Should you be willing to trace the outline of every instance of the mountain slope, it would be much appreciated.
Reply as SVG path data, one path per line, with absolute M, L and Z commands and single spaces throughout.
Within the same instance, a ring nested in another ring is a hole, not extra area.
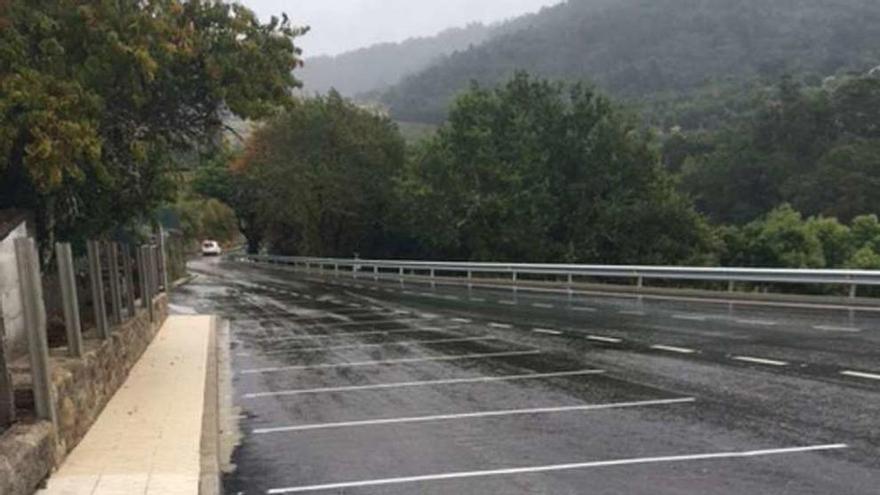
M 715 81 L 747 81 L 759 77 L 774 78 L 786 73 L 826 75 L 845 70 L 864 70 L 880 64 L 880 1 L 867 0 L 619 0 L 602 5 L 594 0 L 573 0 L 513 22 L 518 26 L 477 46 L 452 54 L 387 91 L 383 97 L 396 119 L 408 121 L 441 122 L 452 97 L 472 80 L 485 84 L 496 84 L 518 70 L 526 70 L 547 77 L 570 80 L 585 79 L 618 96 L 635 99 L 690 92 Z
M 481 43 L 489 38 L 493 28 L 476 22 L 465 27 L 449 29 L 431 37 L 412 38 L 399 43 L 384 43 L 334 56 L 306 57 L 303 69 L 297 72 L 297 76 L 304 82 L 304 91 L 308 93 L 325 93 L 333 87 L 343 95 L 350 96 L 382 90 L 398 82 L 405 76 L 426 68 L 440 57 Z

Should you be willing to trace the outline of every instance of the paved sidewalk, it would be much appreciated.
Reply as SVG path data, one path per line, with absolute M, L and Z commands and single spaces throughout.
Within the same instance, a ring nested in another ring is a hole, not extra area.
M 83 441 L 74 449 L 58 472 L 50 478 L 47 489 L 38 492 L 44 495 L 194 495 L 198 493 L 200 469 L 200 449 L 209 337 L 213 325 L 211 316 L 171 316 L 133 370 L 124 385 L 111 400 Z

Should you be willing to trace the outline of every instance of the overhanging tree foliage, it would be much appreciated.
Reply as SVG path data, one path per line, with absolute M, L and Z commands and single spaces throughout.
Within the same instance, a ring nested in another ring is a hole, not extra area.
M 56 236 L 72 237 L 90 235 L 123 225 L 171 195 L 170 172 L 177 151 L 214 144 L 226 113 L 246 118 L 264 118 L 291 103 L 290 90 L 299 84 L 291 73 L 301 62 L 293 40 L 306 31 L 292 26 L 286 17 L 262 24 L 251 11 L 237 4 L 203 0 L 149 0 L 135 2 L 64 0 L 7 0 L 0 3 L 0 207 L 24 207 L 37 211 L 42 241 L 49 242 Z

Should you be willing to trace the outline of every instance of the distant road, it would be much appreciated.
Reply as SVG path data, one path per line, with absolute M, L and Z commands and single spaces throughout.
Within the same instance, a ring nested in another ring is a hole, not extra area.
M 234 393 L 244 439 L 234 458 L 239 470 L 226 480 L 226 493 L 467 494 L 876 494 L 880 473 L 880 313 L 860 310 L 720 304 L 612 296 L 572 297 L 446 287 L 316 278 L 206 259 L 190 265 L 201 277 L 173 295 L 175 305 L 229 317 L 233 343 Z

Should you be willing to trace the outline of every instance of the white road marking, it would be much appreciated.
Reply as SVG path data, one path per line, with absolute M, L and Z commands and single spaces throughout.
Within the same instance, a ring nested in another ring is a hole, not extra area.
M 812 327 L 817 330 L 824 331 L 834 332 L 857 333 L 861 332 L 861 329 L 853 327 L 838 326 L 822 325 L 816 325 Z
M 472 320 L 464 318 L 452 318 L 451 321 L 456 323 L 460 323 L 467 324 L 472 323 Z
M 306 431 L 312 430 L 367 426 L 445 421 L 467 419 L 546 414 L 592 411 L 681 404 L 695 402 L 696 398 L 681 398 L 675 399 L 599 404 L 523 409 L 489 411 L 469 413 L 422 416 L 326 423 L 255 429 L 254 434 Z
M 539 373 L 520 375 L 448 379 L 408 382 L 386 383 L 363 385 L 287 390 L 246 394 L 242 397 L 246 399 L 265 397 L 284 396 L 323 393 L 369 390 L 417 387 L 435 385 L 465 384 L 474 383 L 485 383 L 526 380 L 548 378 L 579 376 L 604 374 L 605 370 L 592 369 L 585 370 L 549 373 Z
M 389 341 L 389 342 L 370 344 L 358 344 L 331 346 L 313 347 L 308 347 L 289 349 L 281 349 L 262 353 L 266 355 L 289 354 L 308 351 L 308 352 L 330 350 L 370 348 L 399 345 L 430 344 L 465 342 L 477 341 L 498 340 L 494 337 L 468 337 L 466 338 L 443 339 L 429 340 Z
M 508 324 L 492 322 L 488 324 L 489 327 L 501 329 L 512 329 L 513 327 L 512 325 Z
M 517 475 L 597 468 L 648 464 L 677 463 L 688 461 L 698 461 L 738 459 L 839 450 L 848 448 L 848 444 L 829 444 L 787 448 L 745 451 L 738 451 L 668 456 L 632 458 L 549 465 L 522 467 L 477 471 L 464 471 L 415 476 L 355 481 L 270 489 L 266 494 L 275 495 L 316 491 L 338 490 L 353 488 L 427 482 L 457 479 Z
M 514 301 L 508 300 L 499 300 L 498 303 L 504 305 L 514 306 L 518 304 Z
M 525 351 L 516 351 L 489 353 L 454 355 L 435 356 L 416 358 L 408 358 L 384 360 L 326 364 L 279 367 L 245 370 L 239 373 L 243 375 L 293 371 L 302 371 L 316 369 L 328 369 L 354 367 L 363 367 L 413 363 L 430 362 L 441 362 L 467 360 L 487 359 L 501 357 L 511 357 L 533 355 L 539 354 L 543 351 L 537 350 L 529 350 Z
M 395 331 L 381 330 L 379 331 L 347 332 L 334 334 L 308 335 L 299 335 L 284 337 L 262 339 L 261 342 L 272 343 L 281 343 L 290 341 L 324 339 L 342 337 L 359 336 L 386 335 L 391 333 L 414 332 L 418 330 L 401 330 Z
M 486 299 L 482 298 L 472 298 L 474 297 L 470 298 L 470 301 L 475 302 L 486 302 Z
M 460 297 L 452 295 L 446 295 L 442 298 L 449 300 L 456 300 L 456 301 L 461 299 Z
M 732 358 L 738 361 L 775 366 L 784 367 L 782 366 L 787 366 L 790 364 L 787 362 L 769 359 L 759 358 L 747 356 L 736 356 Z
M 580 306 L 570 308 L 574 311 L 585 312 L 596 312 L 597 310 L 596 308 Z
M 591 335 L 587 337 L 588 340 L 606 343 L 611 343 L 618 344 L 623 342 L 623 340 L 618 338 L 599 336 Z
M 533 303 L 532 306 L 536 308 L 549 309 L 555 308 L 553 304 L 541 303 Z
M 845 371 L 840 373 L 846 376 L 853 377 L 869 379 L 874 380 L 880 380 L 880 374 L 869 373 L 856 371 Z
M 551 335 L 563 335 L 563 332 L 555 330 L 550 329 L 538 328 L 534 328 L 532 331 L 535 333 Z
M 677 353 L 686 354 L 693 354 L 698 351 L 692 349 L 672 346 L 660 345 L 654 345 L 650 348 L 657 350 Z
M 773 326 L 777 325 L 777 322 L 766 320 L 762 320 L 740 319 L 736 319 L 735 322 L 740 324 L 760 326 Z

